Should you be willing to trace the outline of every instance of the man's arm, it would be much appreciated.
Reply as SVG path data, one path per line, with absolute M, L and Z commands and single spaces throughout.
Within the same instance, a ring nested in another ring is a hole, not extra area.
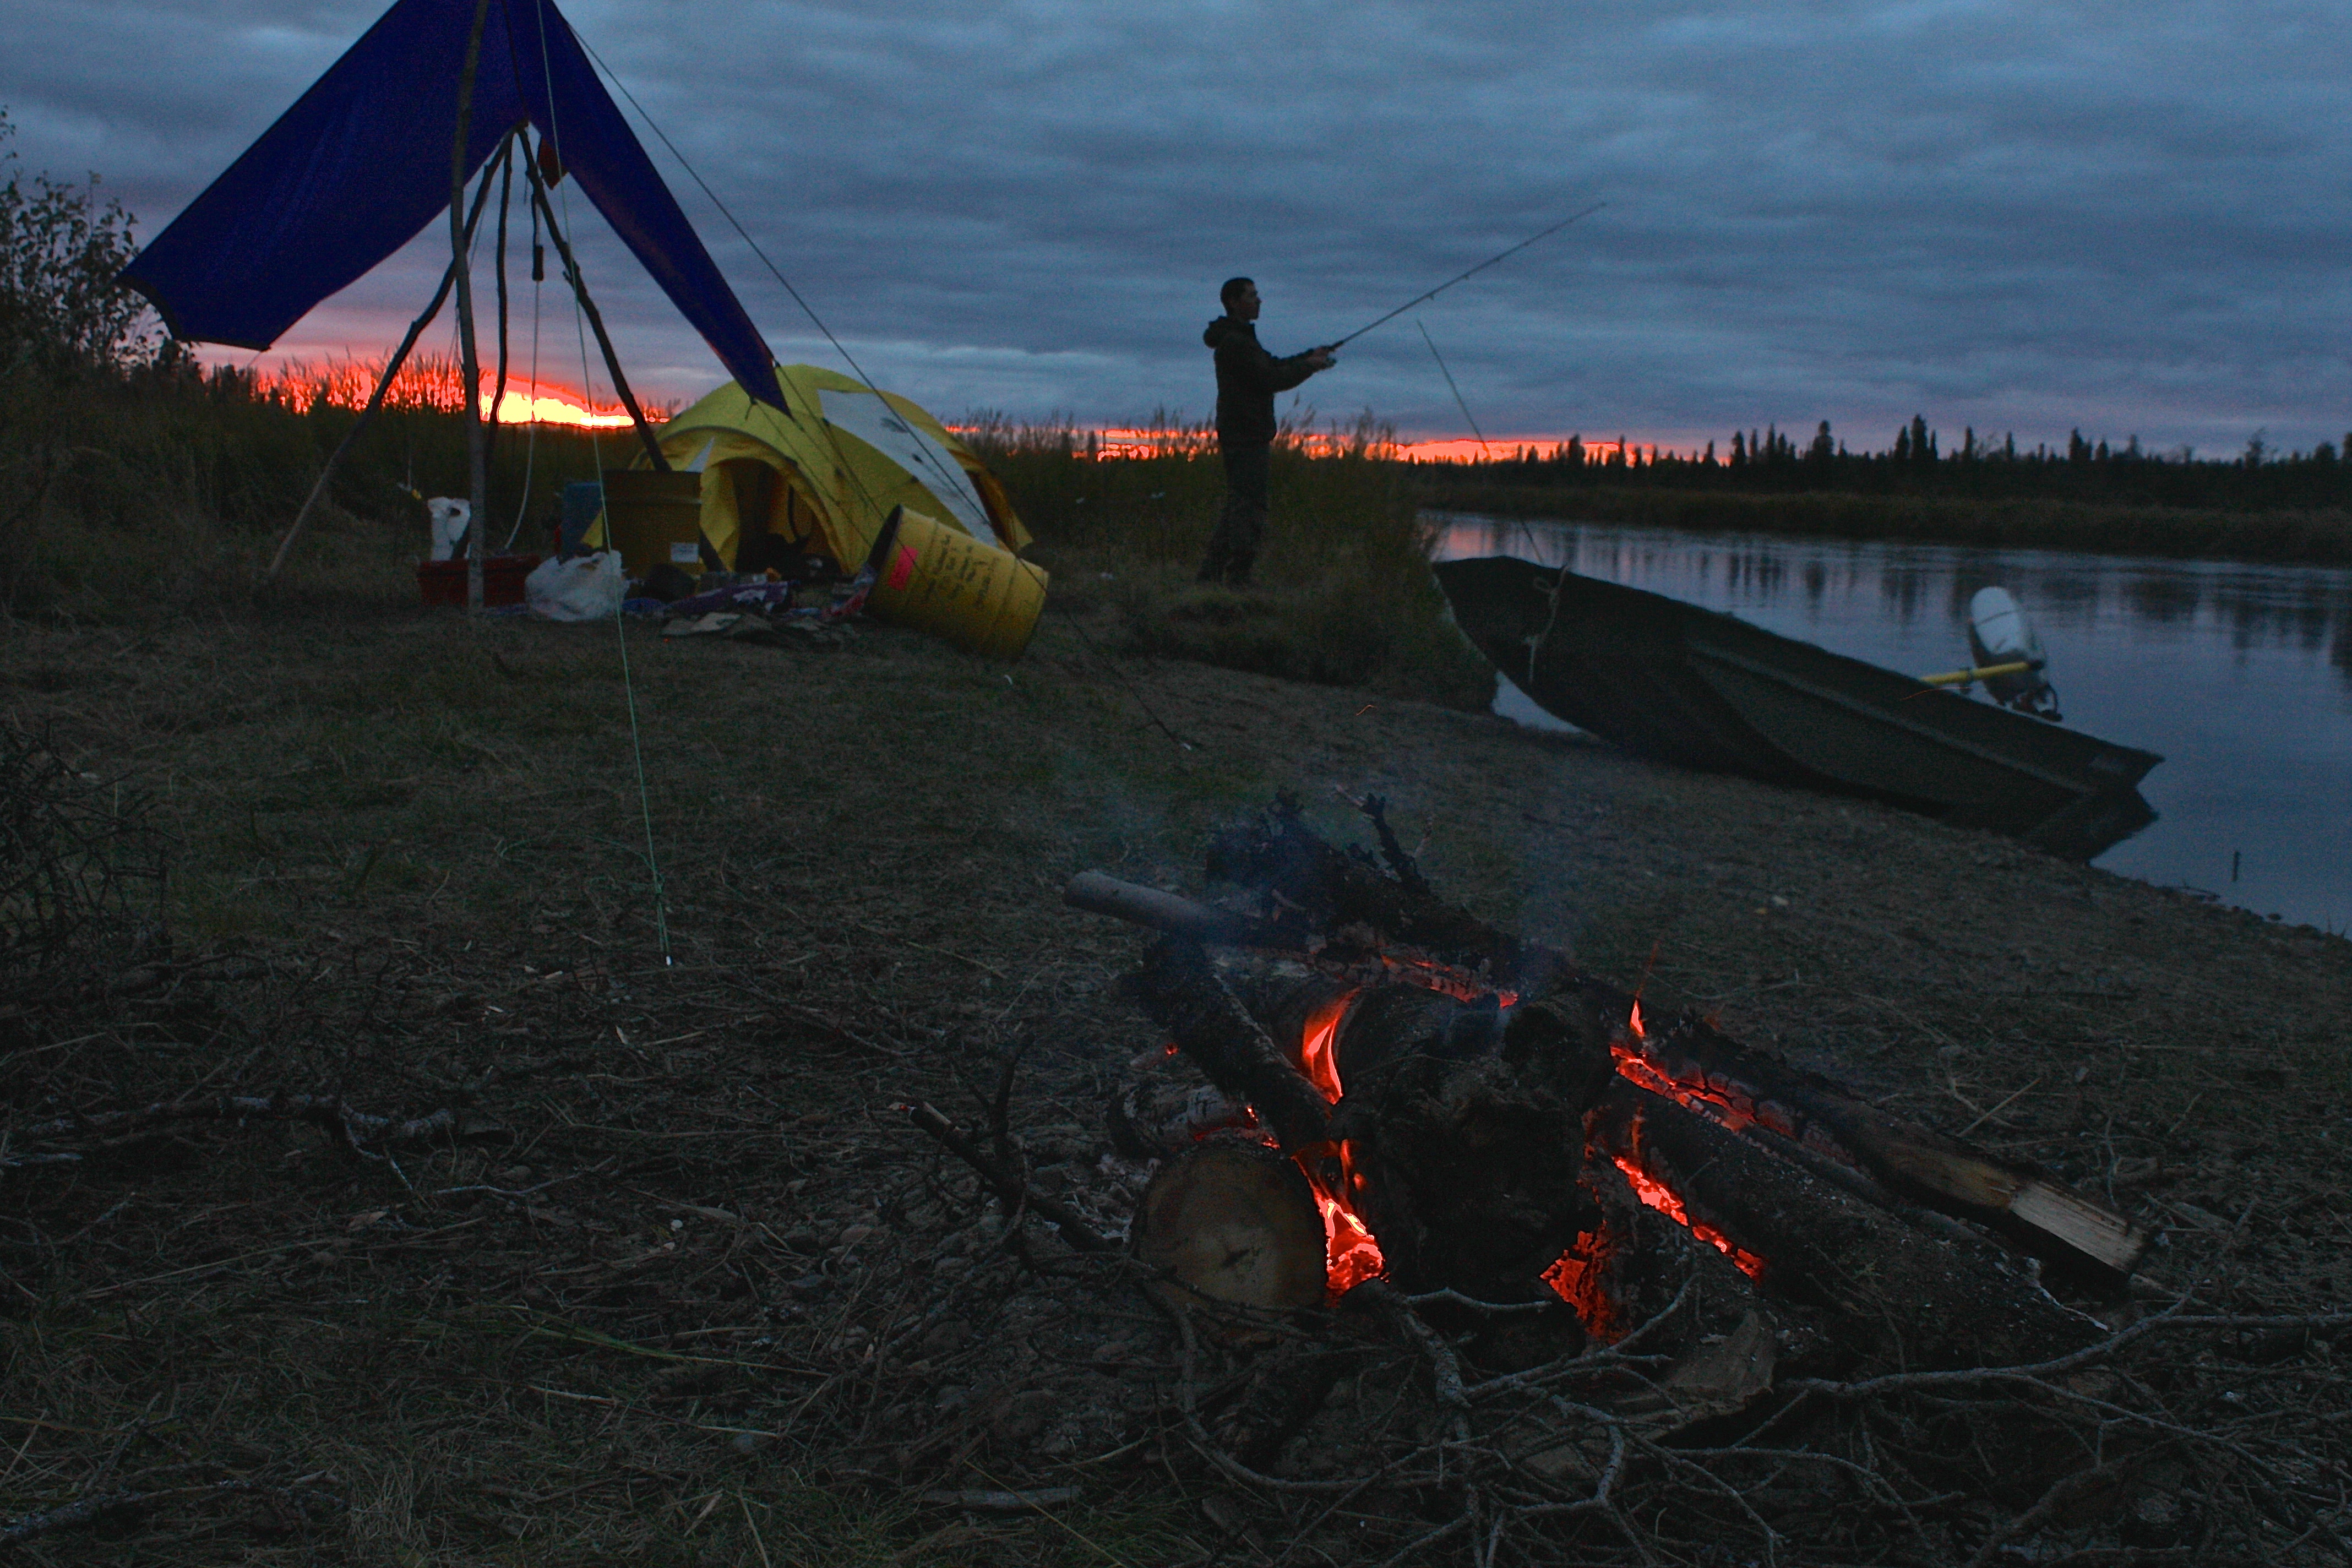
M 1337 363 L 1332 351 L 1325 347 L 1318 347 L 1298 354 L 1279 359 L 1275 358 L 1261 348 L 1260 353 L 1265 356 L 1262 369 L 1269 390 L 1277 393 L 1296 387 L 1313 375 Z

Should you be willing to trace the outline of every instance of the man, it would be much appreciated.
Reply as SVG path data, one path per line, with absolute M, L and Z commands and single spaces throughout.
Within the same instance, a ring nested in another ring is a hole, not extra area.
M 1239 276 L 1225 282 L 1220 291 L 1225 314 L 1209 323 L 1202 339 L 1213 351 L 1218 389 L 1216 424 L 1227 485 L 1226 501 L 1198 574 L 1199 581 L 1242 586 L 1247 584 L 1266 527 L 1271 446 L 1276 430 L 1274 397 L 1336 363 L 1332 351 L 1324 347 L 1279 360 L 1259 344 L 1254 325 L 1262 305 L 1254 280 Z

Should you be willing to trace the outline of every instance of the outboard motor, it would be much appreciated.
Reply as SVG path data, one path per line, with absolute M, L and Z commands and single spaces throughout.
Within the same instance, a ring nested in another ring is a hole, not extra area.
M 2025 662 L 2027 669 L 1983 678 L 1989 696 L 2004 706 L 2056 722 L 2061 719 L 2055 690 L 2047 679 L 2047 657 L 2021 607 L 2008 591 L 1995 585 L 1979 590 L 1970 600 L 1969 638 L 1973 661 L 1979 668 Z

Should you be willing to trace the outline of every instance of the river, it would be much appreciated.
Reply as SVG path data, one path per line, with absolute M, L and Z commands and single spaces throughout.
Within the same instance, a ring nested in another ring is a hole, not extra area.
M 1998 584 L 2015 595 L 2039 630 L 2069 727 L 2166 757 L 2140 786 L 2158 820 L 2094 862 L 2116 873 L 2189 889 L 2272 917 L 2343 933 L 2352 923 L 2352 568 L 2178 561 L 2017 550 L 1706 534 L 1453 515 L 1441 520 L 1440 560 L 1507 553 L 1727 612 L 1769 630 L 1916 675 L 1967 665 L 1967 604 L 1977 588 Z M 1496 711 L 1534 726 L 1565 728 L 1499 676 Z

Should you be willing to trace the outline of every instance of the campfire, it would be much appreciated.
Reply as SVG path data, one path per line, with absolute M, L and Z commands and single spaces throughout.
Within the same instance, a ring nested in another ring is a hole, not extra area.
M 1378 855 L 1326 843 L 1287 800 L 1212 839 L 1206 867 L 1215 903 L 1085 872 L 1066 887 L 1067 903 L 1151 931 L 1124 992 L 1160 1035 L 1109 1094 L 1100 1183 L 1046 1192 L 1032 1182 L 1005 1114 L 1019 1051 L 1008 1052 L 986 1139 L 918 1104 L 911 1121 L 978 1173 L 1007 1215 L 1049 1223 L 1085 1266 L 1023 1260 L 1074 1292 L 1139 1285 L 1168 1320 L 1171 1362 L 1152 1465 L 1185 1448 L 1297 1523 L 1297 1506 L 1381 1506 L 1424 1529 L 1381 1559 L 1393 1564 L 1451 1539 L 1478 1563 L 1769 1560 L 1798 1538 L 1832 1561 L 1989 1562 L 2053 1530 L 2162 1555 L 2248 1517 L 2289 1534 L 2320 1528 L 2334 1483 L 2282 1439 L 2256 1458 L 2241 1435 L 2184 1426 L 2164 1395 L 2179 1335 L 2318 1337 L 2352 1331 L 2352 1313 L 2295 1319 L 2192 1314 L 2134 1274 L 2149 1237 L 2048 1172 L 1886 1113 L 1858 1091 L 1581 971 L 1565 953 L 1499 931 L 1439 898 L 1367 798 Z
M 1736 1042 L 1697 1016 L 1647 1017 L 1640 998 L 1578 971 L 1566 955 L 1496 931 L 1439 899 L 1393 838 L 1376 798 L 1364 804 L 1383 847 L 1381 861 L 1341 852 L 1314 835 L 1288 802 L 1217 839 L 1209 864 L 1237 896 L 1212 906 L 1087 872 L 1069 885 L 1068 902 L 1157 930 L 1131 994 L 1171 1038 L 1111 1100 L 1109 1127 L 1122 1153 L 1160 1163 L 1137 1219 L 1136 1251 L 1201 1298 L 1271 1313 L 1337 1302 L 1369 1279 L 1503 1305 L 1565 1301 L 1583 1334 L 1606 1342 L 1637 1321 L 1654 1264 L 1644 1238 L 1661 1220 L 1713 1254 L 1727 1281 L 1843 1361 L 1954 1366 L 2063 1354 L 2097 1338 L 2101 1325 L 2056 1301 L 2042 1283 L 2045 1268 L 2080 1290 L 2120 1290 L 2147 1237 L 2051 1175 L 1885 1114 L 1845 1087 Z M 1170 1082 L 1174 1064 L 1195 1067 L 1205 1083 Z

